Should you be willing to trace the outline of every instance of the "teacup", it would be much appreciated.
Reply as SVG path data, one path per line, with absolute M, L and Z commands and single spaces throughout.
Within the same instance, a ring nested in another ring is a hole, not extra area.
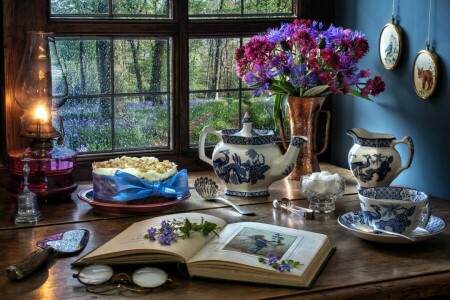
M 412 231 L 418 227 L 426 227 L 431 214 L 431 208 L 428 202 L 428 195 L 421 191 L 412 188 L 402 187 L 373 187 L 360 189 L 358 193 L 364 223 L 373 228 L 386 230 L 402 234 L 409 235 Z

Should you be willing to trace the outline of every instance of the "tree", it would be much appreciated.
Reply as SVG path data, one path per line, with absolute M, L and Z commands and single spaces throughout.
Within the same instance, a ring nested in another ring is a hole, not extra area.
M 156 104 L 162 104 L 162 100 L 158 93 L 161 91 L 162 59 L 164 52 L 166 44 L 164 40 L 156 40 L 155 43 L 152 59 L 151 79 L 150 80 L 150 90 L 152 93 L 149 100 L 153 101 Z

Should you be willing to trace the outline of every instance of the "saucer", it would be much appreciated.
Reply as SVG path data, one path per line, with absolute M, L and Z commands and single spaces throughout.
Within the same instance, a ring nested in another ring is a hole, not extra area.
M 436 216 L 431 215 L 428 223 L 425 229 L 419 228 L 415 229 L 412 234 L 416 239 L 415 241 L 411 241 L 405 238 L 390 235 L 381 233 L 369 233 L 361 231 L 352 227 L 352 223 L 356 225 L 359 224 L 364 224 L 362 215 L 360 211 L 354 211 L 345 213 L 338 217 L 338 222 L 341 226 L 350 231 L 356 236 L 363 239 L 370 241 L 382 243 L 398 244 L 415 243 L 423 241 L 428 239 L 433 236 L 442 232 L 446 227 L 446 222 L 442 219 Z

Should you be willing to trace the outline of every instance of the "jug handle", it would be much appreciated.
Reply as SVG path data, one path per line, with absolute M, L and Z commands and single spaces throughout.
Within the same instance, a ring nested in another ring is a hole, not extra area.
M 220 131 L 216 131 L 215 129 L 210 126 L 205 126 L 207 127 L 204 127 L 200 134 L 199 141 L 199 158 L 212 166 L 212 159 L 208 158 L 205 153 L 205 144 L 206 134 L 210 133 L 220 137 Z
M 392 147 L 400 143 L 403 143 L 407 145 L 408 149 L 408 154 L 407 163 L 403 166 L 397 169 L 397 171 L 395 175 L 396 176 L 404 170 L 410 167 L 413 160 L 414 154 L 414 144 L 412 138 L 408 136 L 405 136 L 403 139 L 399 140 L 394 140 L 392 143 Z
M 328 140 L 329 134 L 330 122 L 331 116 L 330 111 L 324 110 L 320 110 L 319 113 L 325 113 L 326 115 L 326 122 L 324 142 L 323 146 L 321 150 L 314 154 L 319 155 L 325 152 L 328 146 Z M 286 151 L 288 148 L 285 135 L 283 119 L 281 110 L 279 110 L 278 113 L 279 118 L 278 119 L 278 124 L 280 129 L 280 133 L 282 144 L 282 145 Z

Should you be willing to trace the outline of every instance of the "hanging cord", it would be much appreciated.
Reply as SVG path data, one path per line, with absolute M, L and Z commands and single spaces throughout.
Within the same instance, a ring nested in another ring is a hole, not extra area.
M 426 50 L 429 50 L 430 42 L 430 31 L 431 15 L 431 0 L 429 0 L 429 12 L 428 27 L 428 31 L 426 43 Z
M 395 21 L 395 0 L 393 0 L 392 3 L 392 22 L 394 25 Z

